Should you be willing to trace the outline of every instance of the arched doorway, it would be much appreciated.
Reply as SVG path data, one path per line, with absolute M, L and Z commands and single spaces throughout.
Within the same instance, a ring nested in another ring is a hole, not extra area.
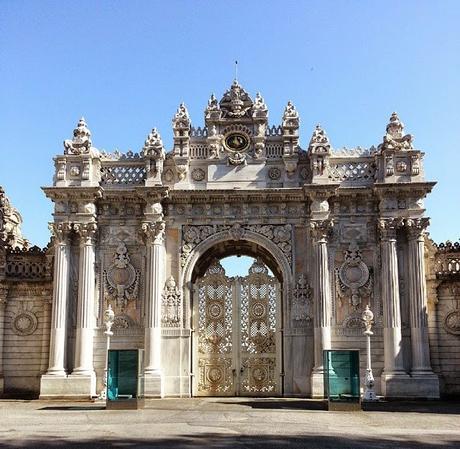
M 193 369 L 194 375 L 193 396 L 274 396 L 282 394 L 282 324 L 281 289 L 280 282 L 270 271 L 262 259 L 258 256 L 253 262 L 245 276 L 227 276 L 223 267 L 218 259 L 213 259 L 204 274 L 197 277 L 194 286 L 193 311 Z

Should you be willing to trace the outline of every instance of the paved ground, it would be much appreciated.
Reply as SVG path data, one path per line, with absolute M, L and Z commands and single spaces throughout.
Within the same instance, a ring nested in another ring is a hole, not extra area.
M 170 399 L 150 401 L 145 410 L 125 411 L 107 411 L 99 404 L 68 403 L 43 401 L 0 400 L 0 448 L 24 448 L 33 449 L 56 448 L 76 449 L 103 448 L 131 449 L 148 448 L 223 448 L 227 449 L 260 448 L 290 449 L 295 448 L 393 448 L 460 448 L 460 402 L 385 403 L 372 405 L 366 412 L 327 412 L 319 401 L 291 399 L 220 399 Z

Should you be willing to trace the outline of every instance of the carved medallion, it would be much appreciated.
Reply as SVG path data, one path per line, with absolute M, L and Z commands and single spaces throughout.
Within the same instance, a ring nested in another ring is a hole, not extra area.
M 25 336 L 33 334 L 36 330 L 38 326 L 38 321 L 37 317 L 34 313 L 25 310 L 18 313 L 13 319 L 12 325 L 12 329 L 14 333 L 21 336 Z
M 456 309 L 451 311 L 445 316 L 444 321 L 444 327 L 447 332 L 454 335 L 460 335 L 460 309 Z
M 193 169 L 191 175 L 193 180 L 199 182 L 204 180 L 206 176 L 205 171 L 201 168 L 195 168 L 197 169 Z

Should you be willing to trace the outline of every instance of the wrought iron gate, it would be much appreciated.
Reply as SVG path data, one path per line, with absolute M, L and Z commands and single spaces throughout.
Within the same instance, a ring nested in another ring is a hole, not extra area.
M 280 298 L 280 287 L 278 281 L 268 274 L 268 270 L 261 260 L 255 260 L 246 277 L 226 277 L 224 269 L 218 261 L 212 263 L 203 277 L 198 279 L 196 293 L 194 316 L 194 369 L 195 379 L 193 392 L 195 396 L 271 396 L 281 394 L 281 381 Z

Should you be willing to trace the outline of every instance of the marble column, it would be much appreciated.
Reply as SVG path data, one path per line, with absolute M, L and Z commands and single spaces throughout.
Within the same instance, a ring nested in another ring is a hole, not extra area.
M 430 397 L 439 397 L 439 382 L 437 376 L 433 373 L 430 360 L 430 355 L 428 331 L 427 300 L 425 263 L 424 258 L 425 230 L 429 224 L 429 218 L 420 218 L 418 219 L 407 219 L 405 222 L 407 232 L 408 242 L 409 297 L 411 338 L 411 353 L 412 357 L 411 374 L 412 378 L 421 378 L 420 393 L 423 389 L 423 395 Z
M 5 316 L 5 311 L 7 300 L 6 301 L 8 291 L 7 287 L 0 286 L 0 394 L 4 393 L 4 385 L 3 362 L 3 354 L 4 338 L 4 334 L 5 322 L 4 324 Z
M 94 242 L 97 226 L 95 222 L 81 223 L 74 224 L 74 229 L 80 237 L 79 271 L 77 315 L 76 332 L 75 367 L 71 376 L 83 376 L 91 378 L 91 394 L 95 394 L 95 375 L 93 365 L 93 337 L 95 324 L 94 309 L 95 277 L 95 253 Z
M 312 397 L 323 397 L 324 393 L 324 386 L 323 377 L 324 373 L 323 358 L 323 350 L 327 349 L 331 349 L 331 316 L 332 302 L 330 280 L 329 276 L 328 249 L 327 245 L 329 234 L 331 233 L 333 224 L 332 220 L 322 220 L 320 221 L 310 221 L 310 227 L 315 253 L 315 267 L 313 292 L 314 296 L 314 366 L 312 374 Z
M 382 374 L 382 393 L 386 396 L 390 396 L 400 397 L 404 396 L 404 386 L 401 385 L 400 380 L 408 377 L 404 369 L 403 358 L 401 321 L 397 250 L 397 231 L 401 223 L 399 219 L 394 218 L 380 219 L 379 224 L 381 243 L 381 277 L 384 326 L 384 370 Z
M 69 275 L 69 252 L 70 252 L 68 239 L 71 228 L 70 223 L 53 223 L 50 227 L 54 237 L 54 266 L 53 289 L 52 313 L 50 334 L 49 365 L 46 375 L 62 376 L 66 376 L 65 365 L 66 315 L 68 297 Z
M 154 222 L 146 222 L 142 224 L 142 230 L 145 236 L 146 244 L 146 253 L 147 257 L 146 264 L 145 289 L 145 352 L 144 356 L 145 392 L 146 397 L 161 397 L 164 395 L 163 388 L 163 376 L 161 364 L 161 297 L 164 284 L 165 256 L 165 222 L 161 220 Z

